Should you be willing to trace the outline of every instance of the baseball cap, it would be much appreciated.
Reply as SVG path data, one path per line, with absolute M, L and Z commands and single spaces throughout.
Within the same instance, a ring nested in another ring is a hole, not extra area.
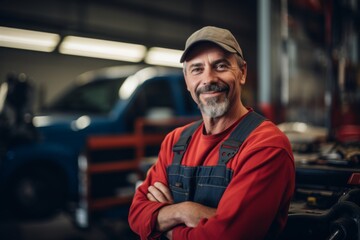
M 189 51 L 194 45 L 200 42 L 211 42 L 218 45 L 225 50 L 232 53 L 237 53 L 240 57 L 244 59 L 242 51 L 236 39 L 229 30 L 212 26 L 207 26 L 198 30 L 191 35 L 187 40 L 185 45 L 185 49 L 180 59 L 180 63 L 184 62 Z

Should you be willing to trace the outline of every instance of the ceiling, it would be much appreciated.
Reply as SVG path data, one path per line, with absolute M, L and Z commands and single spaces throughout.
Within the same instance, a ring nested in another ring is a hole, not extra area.
M 52 32 L 58 33 L 63 36 L 71 34 L 81 36 L 98 38 L 143 44 L 149 47 L 154 46 L 182 49 L 186 38 L 195 30 L 205 25 L 214 25 L 230 29 L 237 38 L 244 49 L 256 49 L 256 0 L 224 0 L 220 1 L 210 0 L 157 0 L 153 1 L 141 0 L 51 0 L 44 1 L 40 0 L 0 0 L 0 25 Z

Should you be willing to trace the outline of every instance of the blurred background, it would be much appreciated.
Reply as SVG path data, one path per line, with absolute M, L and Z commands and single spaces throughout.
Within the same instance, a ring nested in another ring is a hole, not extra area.
M 154 163 L 160 143 L 166 133 L 175 127 L 199 118 L 199 113 L 186 90 L 179 61 L 186 39 L 192 32 L 208 24 L 229 29 L 238 40 L 248 65 L 248 78 L 243 94 L 245 104 L 266 116 L 288 135 L 294 151 L 297 165 L 297 189 L 290 213 L 312 214 L 309 218 L 290 221 L 286 234 L 292 239 L 325 239 L 333 233 L 330 227 L 339 218 L 350 218 L 351 225 L 338 225 L 347 232 L 342 239 L 358 239 L 359 233 L 353 226 L 360 216 L 329 213 L 344 195 L 357 189 L 360 182 L 360 82 L 359 45 L 360 7 L 357 0 L 230 0 L 216 1 L 192 0 L 158 1 L 132 0 L 50 0 L 46 1 L 0 0 L 0 239 L 138 239 L 127 226 L 127 212 L 136 184 L 144 178 L 147 169 Z M 358 204 L 360 197 L 344 198 Z M 299 220 L 304 228 L 293 228 Z

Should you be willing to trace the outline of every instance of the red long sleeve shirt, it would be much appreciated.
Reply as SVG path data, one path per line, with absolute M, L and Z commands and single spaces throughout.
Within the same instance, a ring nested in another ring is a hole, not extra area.
M 233 176 L 219 203 L 215 216 L 208 219 L 202 219 L 197 227 L 193 228 L 182 225 L 173 228 L 173 239 L 194 239 L 198 240 L 207 239 L 238 239 L 247 240 L 264 239 L 271 226 L 275 233 L 280 233 L 286 223 L 289 204 L 294 190 L 295 180 L 295 173 L 294 162 L 290 144 L 286 136 L 270 121 L 265 121 L 249 135 L 234 158 L 227 163 L 227 167 L 233 169 Z M 173 157 L 172 147 L 178 140 L 182 131 L 186 127 L 181 127 L 168 134 L 162 144 L 158 160 L 149 172 L 146 179 L 136 192 L 130 209 L 129 218 L 130 227 L 143 239 L 155 239 L 156 231 L 155 226 L 159 209 L 167 204 L 149 201 L 146 196 L 148 187 L 158 181 L 167 184 L 166 168 L 172 163 Z M 213 166 L 217 165 L 220 144 L 228 138 L 235 125 L 221 133 L 213 135 L 202 135 L 203 124 L 195 131 L 181 164 L 188 166 Z

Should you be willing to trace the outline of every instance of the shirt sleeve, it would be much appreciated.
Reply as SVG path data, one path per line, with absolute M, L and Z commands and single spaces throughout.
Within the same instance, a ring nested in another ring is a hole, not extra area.
M 158 239 L 161 233 L 155 231 L 157 218 L 159 209 L 168 204 L 149 201 L 146 196 L 148 192 L 148 187 L 152 185 L 156 182 L 161 182 L 166 185 L 168 185 L 167 181 L 166 172 L 166 167 L 171 156 L 166 155 L 170 153 L 164 150 L 169 148 L 172 149 L 171 136 L 167 136 L 163 142 L 161 148 L 157 162 L 150 169 L 146 178 L 136 191 L 130 208 L 128 220 L 131 229 L 140 236 L 141 239 Z
M 295 176 L 292 156 L 284 149 L 272 147 L 259 148 L 245 154 L 242 159 L 243 164 L 234 170 L 233 178 L 230 183 L 220 201 L 214 217 L 207 219 L 202 219 L 196 228 L 192 228 L 184 226 L 179 226 L 173 229 L 173 239 L 195 239 L 199 240 L 212 239 L 239 239 L 248 240 L 264 239 L 264 238 L 273 225 L 278 226 L 275 232 L 281 230 L 284 226 L 286 221 L 289 204 L 293 193 Z

